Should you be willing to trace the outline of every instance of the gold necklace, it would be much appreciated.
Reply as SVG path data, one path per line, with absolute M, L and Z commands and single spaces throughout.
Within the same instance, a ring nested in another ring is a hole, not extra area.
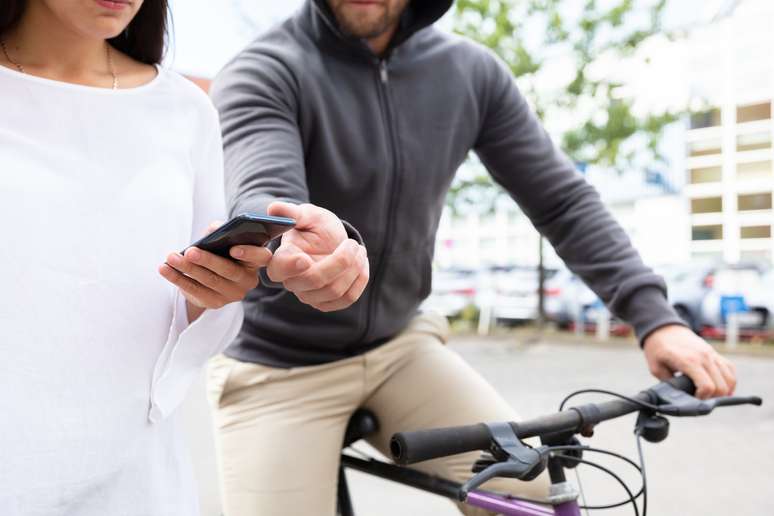
M 112 57 L 111 48 L 109 44 L 106 44 L 106 53 L 109 69 L 113 80 L 112 85 L 112 90 L 117 90 L 119 86 L 118 75 L 116 72 Z M 17 68 L 19 72 L 26 74 L 24 67 L 10 56 L 7 47 L 3 38 L 0 38 L 0 46 L 6 59 Z
M 6 59 L 18 69 L 22 73 L 26 73 L 23 66 L 10 57 L 4 39 L 0 38 L 0 46 Z

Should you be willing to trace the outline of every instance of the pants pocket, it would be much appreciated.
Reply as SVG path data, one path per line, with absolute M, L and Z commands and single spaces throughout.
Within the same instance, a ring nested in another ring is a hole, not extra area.
M 211 407 L 215 409 L 220 407 L 224 392 L 230 375 L 232 371 L 239 362 L 236 360 L 221 354 L 214 357 L 208 362 L 207 371 L 207 397 Z

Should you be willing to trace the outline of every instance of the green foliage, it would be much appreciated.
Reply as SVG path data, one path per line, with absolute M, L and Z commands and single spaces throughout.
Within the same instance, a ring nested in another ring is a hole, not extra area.
M 633 100 L 622 96 L 622 84 L 613 77 L 599 76 L 593 67 L 603 59 L 607 64 L 632 57 L 643 42 L 654 34 L 662 33 L 662 16 L 668 0 L 457 0 L 455 16 L 455 31 L 487 46 L 503 59 L 519 82 L 523 92 L 540 118 L 570 118 L 577 121 L 572 128 L 553 132 L 563 150 L 575 161 L 611 168 L 620 172 L 631 166 L 633 157 L 645 153 L 655 162 L 665 161 L 658 151 L 658 143 L 665 127 L 682 116 L 682 112 L 669 112 L 639 116 L 632 110 Z M 460 203 L 471 204 L 470 190 L 477 192 L 471 198 L 481 200 L 483 189 L 495 187 L 487 175 L 481 173 L 481 177 L 458 182 L 450 193 L 449 204 L 456 209 Z M 550 90 L 538 91 L 534 84 L 546 68 L 556 59 L 573 62 L 574 75 Z

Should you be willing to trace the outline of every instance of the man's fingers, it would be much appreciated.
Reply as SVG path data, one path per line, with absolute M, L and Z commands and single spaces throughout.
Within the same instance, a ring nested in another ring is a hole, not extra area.
M 716 397 L 725 395 L 728 391 L 728 387 L 723 374 L 722 375 L 719 365 L 713 356 L 708 362 L 705 367 L 713 381 L 714 389 L 710 396 L 711 397 Z
M 670 370 L 666 365 L 660 362 L 651 365 L 650 370 L 651 374 L 659 380 L 663 381 L 671 379 L 674 375 L 674 371 Z
M 361 272 L 360 268 L 352 267 L 339 276 L 330 284 L 320 289 L 301 292 L 295 292 L 301 301 L 312 306 L 333 301 L 339 299 L 347 293 Z
M 729 361 L 723 357 L 720 357 L 720 367 L 729 389 L 728 395 L 733 395 L 735 391 L 737 383 L 736 376 L 736 369 L 733 363 Z
M 711 377 L 701 363 L 691 361 L 682 368 L 684 373 L 690 377 L 693 381 L 696 388 L 695 396 L 701 399 L 706 399 L 712 396 L 715 390 L 715 385 Z
M 352 239 L 347 239 L 341 243 L 331 255 L 316 263 L 305 272 L 284 282 L 287 289 L 296 293 L 302 293 L 322 289 L 330 285 L 342 274 L 353 269 L 360 270 L 364 256 L 364 248 Z
M 337 300 L 321 304 L 315 307 L 322 312 L 330 312 L 344 309 L 350 306 L 359 299 L 368 284 L 369 278 L 368 274 L 360 274 L 347 293 Z
M 296 221 L 297 225 L 300 222 L 302 211 L 300 206 L 295 204 L 278 201 L 270 204 L 267 209 L 267 214 L 271 216 L 283 217 L 290 218 Z
M 296 246 L 283 244 L 275 253 L 268 265 L 267 270 L 267 275 L 273 282 L 284 283 L 290 278 L 298 276 L 308 270 L 313 264 L 313 259 L 301 251 Z

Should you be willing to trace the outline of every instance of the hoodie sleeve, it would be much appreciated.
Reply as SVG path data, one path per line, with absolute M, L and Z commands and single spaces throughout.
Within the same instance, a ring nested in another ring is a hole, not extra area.
M 226 193 L 230 215 L 247 212 L 264 213 L 271 202 L 280 200 L 300 204 L 309 200 L 303 157 L 304 153 L 297 122 L 298 112 L 296 83 L 291 73 L 279 60 L 253 50 L 249 50 L 242 53 L 221 72 L 212 85 L 211 97 L 219 113 L 223 137 Z
M 547 238 L 570 269 L 581 277 L 604 302 L 615 315 L 632 324 L 641 343 L 652 331 L 669 324 L 684 324 L 667 301 L 665 282 L 644 264 L 625 233 L 602 203 L 596 190 L 588 184 L 569 159 L 555 146 L 519 91 L 509 70 L 490 53 L 483 62 L 486 67 L 480 87 L 481 110 L 483 119 L 475 150 L 492 177 L 509 192 L 541 234 Z

